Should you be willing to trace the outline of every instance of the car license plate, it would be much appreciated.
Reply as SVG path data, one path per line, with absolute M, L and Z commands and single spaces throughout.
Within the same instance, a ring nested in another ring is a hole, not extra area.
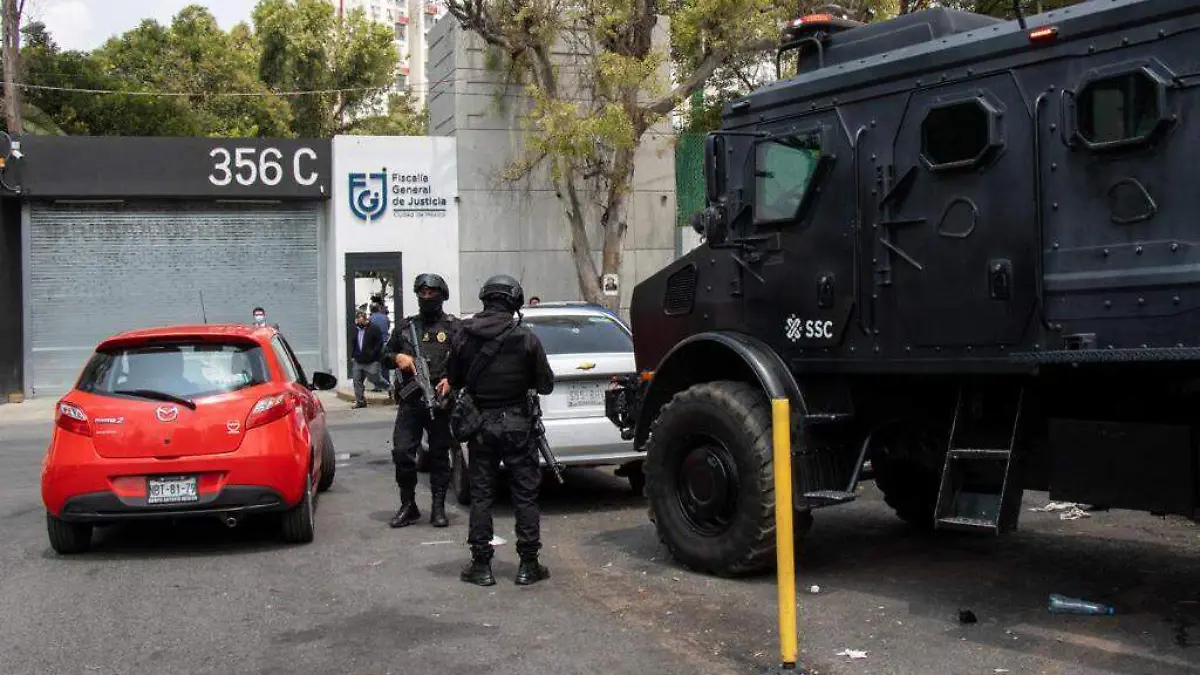
M 182 477 L 148 478 L 147 499 L 147 504 L 153 505 L 162 504 L 190 503 L 199 501 L 196 477 Z
M 568 407 L 574 407 L 603 405 L 604 399 L 604 383 L 600 382 L 590 382 L 572 384 L 568 389 Z

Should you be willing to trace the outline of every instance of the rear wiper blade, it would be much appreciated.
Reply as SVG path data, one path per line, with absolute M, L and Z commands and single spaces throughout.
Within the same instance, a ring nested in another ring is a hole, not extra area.
M 114 394 L 134 396 L 156 400 L 178 403 L 187 407 L 192 410 L 196 410 L 197 406 L 192 400 L 174 395 L 169 393 L 146 389 L 137 389 L 133 390 L 115 390 Z

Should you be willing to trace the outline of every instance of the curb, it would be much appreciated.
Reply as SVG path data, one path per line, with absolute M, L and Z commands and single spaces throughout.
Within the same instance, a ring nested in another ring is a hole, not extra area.
M 365 398 L 368 406 L 388 406 L 393 404 L 387 392 L 373 392 L 368 389 L 365 392 Z M 351 403 L 355 403 L 355 397 L 352 389 L 337 388 L 336 392 L 336 396 L 339 400 Z

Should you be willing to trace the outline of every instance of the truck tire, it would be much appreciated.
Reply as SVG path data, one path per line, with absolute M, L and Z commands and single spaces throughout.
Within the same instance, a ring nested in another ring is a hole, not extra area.
M 646 490 L 659 536 L 676 560 L 691 569 L 721 576 L 741 576 L 771 569 L 775 560 L 775 517 L 771 412 L 766 397 L 758 388 L 742 382 L 719 381 L 696 385 L 674 396 L 661 410 L 651 429 L 644 468 L 647 481 Z M 796 531 L 807 530 L 808 519 L 798 519 Z
M 933 467 L 941 465 L 938 458 L 944 456 L 937 449 L 936 441 L 927 434 L 910 428 L 901 433 L 892 434 L 885 442 L 885 454 L 876 454 L 872 460 L 876 485 L 883 495 L 886 502 L 900 519 L 919 529 L 932 529 L 940 484 L 940 472 Z

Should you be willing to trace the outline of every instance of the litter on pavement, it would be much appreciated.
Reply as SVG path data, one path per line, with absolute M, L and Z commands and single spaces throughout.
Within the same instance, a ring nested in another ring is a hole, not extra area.
M 1060 520 L 1074 520 L 1092 516 L 1087 511 L 1078 504 L 1069 502 L 1049 502 L 1046 506 L 1030 508 L 1029 511 L 1034 512 L 1042 512 L 1047 513 L 1056 511 L 1060 512 Z

